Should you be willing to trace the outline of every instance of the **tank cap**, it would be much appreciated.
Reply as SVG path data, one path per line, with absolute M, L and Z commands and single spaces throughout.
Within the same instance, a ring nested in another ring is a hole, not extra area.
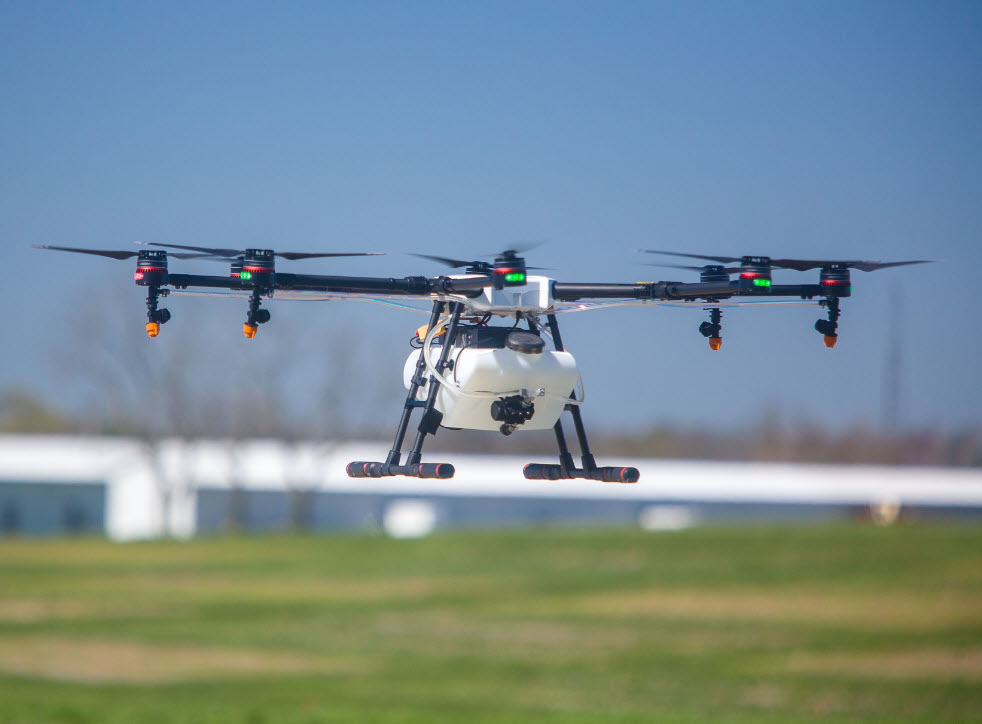
M 509 333 L 506 339 L 506 345 L 508 349 L 527 354 L 541 354 L 545 347 L 544 341 L 538 336 L 530 332 L 520 331 L 514 331 Z

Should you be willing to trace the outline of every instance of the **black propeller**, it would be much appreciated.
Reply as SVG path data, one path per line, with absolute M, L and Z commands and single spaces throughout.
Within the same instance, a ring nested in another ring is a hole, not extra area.
M 640 251 L 644 253 L 659 254 L 707 260 L 722 263 L 731 263 L 741 261 L 741 257 L 717 256 L 713 256 L 658 250 L 642 249 Z
M 140 244 L 199 252 L 199 256 L 190 258 L 225 257 L 237 257 L 246 255 L 246 250 L 227 248 L 218 248 L 158 243 L 154 242 L 136 242 Z M 382 255 L 382 253 L 372 252 L 326 253 L 290 252 L 274 252 L 276 256 L 289 260 L 299 260 L 313 258 L 348 257 Z
M 482 261 L 470 261 L 450 258 L 441 256 L 416 253 L 410 253 L 410 255 L 440 263 L 451 268 L 460 268 L 485 266 L 490 270 L 492 264 Z
M 491 257 L 498 259 L 505 259 L 514 258 L 519 255 L 540 247 L 547 243 L 544 241 L 523 241 L 503 251 L 485 254 L 482 256 Z
M 40 245 L 34 244 L 32 248 L 56 250 L 100 256 L 106 257 L 118 260 L 124 260 L 138 257 L 140 252 L 133 251 L 102 250 L 48 245 Z M 204 258 L 210 255 L 198 253 L 172 253 L 167 255 L 180 259 L 187 259 Z
M 494 267 L 493 263 L 481 260 L 465 260 L 427 254 L 411 253 L 410 255 L 436 262 L 452 268 L 468 268 L 473 269 L 475 273 L 490 273 Z M 487 257 L 491 257 L 498 261 L 516 261 L 521 257 L 517 255 L 540 246 L 545 242 L 535 242 L 522 245 L 496 253 L 482 255 Z M 549 270 L 552 268 L 537 266 L 530 266 L 522 264 L 524 268 L 530 270 Z
M 892 262 L 887 262 L 856 260 L 848 261 L 830 260 L 771 259 L 772 266 L 800 271 L 807 271 L 813 269 L 834 266 L 845 268 L 851 268 L 866 272 L 870 272 L 886 268 L 907 265 L 929 263 L 933 263 L 933 260 L 915 260 Z
M 642 264 L 662 268 L 670 268 L 690 270 L 702 272 L 708 272 L 733 274 L 741 272 L 741 268 L 727 268 L 717 265 L 702 265 L 704 266 L 671 264 L 651 263 L 646 262 Z
M 893 262 L 886 262 L 859 260 L 808 260 L 779 258 L 769 259 L 772 267 L 803 271 L 834 266 L 844 268 L 853 268 L 861 271 L 868 272 L 891 267 L 915 264 L 932 263 L 932 260 L 917 260 Z M 645 253 L 660 254 L 701 259 L 723 263 L 742 262 L 742 257 L 713 256 L 658 250 L 641 249 Z

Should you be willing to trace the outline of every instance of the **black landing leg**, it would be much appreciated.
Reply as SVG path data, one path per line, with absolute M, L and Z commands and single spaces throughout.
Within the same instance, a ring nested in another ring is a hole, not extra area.
M 589 447 L 579 405 L 568 404 L 565 409 L 571 414 L 581 454 L 582 468 L 576 468 L 567 444 L 561 420 L 557 420 L 554 429 L 559 449 L 559 465 L 530 463 L 524 467 L 524 474 L 527 479 L 545 479 L 552 480 L 581 478 L 621 483 L 636 483 L 640 477 L 638 469 L 630 467 L 598 467 Z M 555 346 L 558 351 L 564 350 L 555 314 L 551 314 L 546 317 Z
M 393 446 L 384 462 L 371 462 L 357 461 L 349 463 L 346 469 L 348 476 L 355 478 L 371 477 L 376 478 L 400 475 L 423 478 L 452 478 L 455 472 L 454 467 L 447 463 L 421 463 L 421 453 L 426 434 L 435 435 L 442 421 L 442 414 L 434 408 L 440 383 L 432 374 L 427 380 L 425 363 L 422 350 L 420 355 L 397 429 Z M 437 371 L 442 374 L 446 368 L 449 356 L 456 338 L 463 305 L 456 303 L 448 303 L 451 317 L 444 338 L 440 358 L 435 366 Z M 417 429 L 417 435 L 411 450 L 407 454 L 405 464 L 400 463 L 402 448 L 412 414 L 416 408 L 423 408 L 423 414 Z M 427 330 L 431 329 L 438 323 L 444 303 L 435 301 Z M 428 390 L 425 402 L 417 399 L 418 391 L 425 386 Z

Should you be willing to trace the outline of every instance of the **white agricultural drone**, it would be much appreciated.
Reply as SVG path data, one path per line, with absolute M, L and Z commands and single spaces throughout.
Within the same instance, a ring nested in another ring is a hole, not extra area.
M 402 375 L 408 392 L 392 446 L 384 462 L 352 462 L 347 465 L 348 476 L 376 478 L 399 475 L 423 478 L 452 478 L 455 471 L 449 463 L 421 463 L 423 440 L 441 428 L 497 431 L 508 436 L 517 431 L 554 429 L 559 449 L 559 464 L 526 464 L 525 478 L 550 480 L 582 478 L 621 483 L 637 483 L 639 470 L 629 467 L 599 467 L 591 454 L 580 410 L 583 401 L 582 384 L 575 360 L 564 347 L 556 316 L 561 313 L 623 305 L 667 305 L 705 308 L 710 316 L 698 329 L 714 351 L 722 346 L 722 307 L 811 301 L 825 308 L 828 317 L 814 323 L 829 348 L 835 346 L 841 299 L 852 294 L 851 269 L 870 271 L 925 261 L 888 262 L 776 259 L 763 256 L 724 257 L 648 250 L 644 252 L 694 258 L 713 263 L 702 266 L 674 266 L 700 272 L 700 282 L 569 283 L 529 274 L 521 249 L 510 249 L 495 255 L 493 263 L 417 255 L 465 271 L 452 276 L 380 278 L 289 274 L 275 271 L 275 258 L 298 259 L 372 255 L 367 253 L 297 253 L 258 249 L 229 249 L 152 243 L 181 252 L 159 250 L 119 251 L 47 246 L 41 248 L 102 256 L 120 260 L 136 258 L 135 283 L 148 289 L 146 334 L 155 338 L 172 315 L 157 302 L 171 293 L 237 295 L 248 298 L 248 312 L 243 331 L 250 340 L 271 316 L 261 305 L 264 298 L 358 299 L 411 308 L 394 298 L 429 299 L 432 305 L 428 324 L 418 329 Z M 229 276 L 177 274 L 168 271 L 168 258 L 225 260 L 232 266 Z M 818 284 L 773 285 L 771 269 L 820 270 Z M 581 467 L 577 468 L 567 445 L 560 417 L 565 410 L 571 414 L 581 453 Z M 402 461 L 402 447 L 415 409 L 422 412 L 413 446 Z M 491 320 L 507 320 L 511 323 L 491 324 Z

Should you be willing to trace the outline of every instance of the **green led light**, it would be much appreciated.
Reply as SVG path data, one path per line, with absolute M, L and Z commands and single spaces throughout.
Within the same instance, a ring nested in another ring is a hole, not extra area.
M 504 276 L 505 282 L 520 282 L 525 281 L 525 273 L 509 273 Z
M 761 287 L 770 287 L 772 283 L 771 280 L 767 279 L 758 278 L 753 280 L 754 286 Z
M 250 272 L 244 271 L 240 273 L 240 278 L 244 280 L 248 280 L 252 278 L 252 273 Z

